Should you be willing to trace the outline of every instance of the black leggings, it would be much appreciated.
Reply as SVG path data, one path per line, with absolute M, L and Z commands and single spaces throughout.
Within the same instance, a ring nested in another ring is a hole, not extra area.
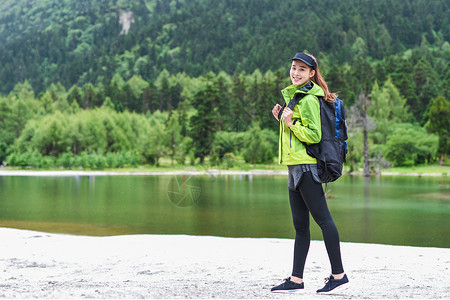
M 331 265 L 332 274 L 339 274 L 344 272 L 342 264 L 340 249 L 340 244 L 338 231 L 329 211 L 324 193 L 321 184 L 314 181 L 310 171 L 304 173 L 296 191 L 289 189 L 289 196 L 294 226 L 296 232 L 294 250 L 294 259 L 292 276 L 303 278 L 304 267 L 310 244 L 309 214 L 310 212 L 315 221 L 320 227 L 322 231 L 324 241 Z

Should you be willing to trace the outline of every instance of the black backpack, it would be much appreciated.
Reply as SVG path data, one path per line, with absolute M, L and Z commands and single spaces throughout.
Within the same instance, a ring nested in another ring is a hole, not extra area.
M 347 126 L 345 117 L 345 113 L 343 101 L 336 97 L 336 102 L 328 102 L 321 97 L 319 98 L 320 104 L 321 124 L 322 138 L 320 143 L 308 145 L 304 143 L 308 155 L 316 158 L 319 178 L 324 183 L 332 182 L 338 179 L 342 174 L 343 164 L 346 160 L 347 148 Z
M 323 97 L 319 97 L 321 121 L 321 126 L 322 138 L 320 142 L 316 144 L 307 145 L 306 143 L 302 142 L 305 145 L 307 154 L 317 159 L 318 174 L 322 183 L 332 182 L 338 179 L 342 174 L 343 164 L 346 160 L 347 148 L 347 126 L 345 116 L 345 111 L 343 101 L 336 97 L 336 102 L 329 102 L 323 99 Z M 291 110 L 306 94 L 299 93 L 289 102 L 288 106 Z M 307 93 L 311 88 L 313 84 L 309 83 L 301 89 Z M 279 114 L 279 120 L 281 120 L 282 109 Z

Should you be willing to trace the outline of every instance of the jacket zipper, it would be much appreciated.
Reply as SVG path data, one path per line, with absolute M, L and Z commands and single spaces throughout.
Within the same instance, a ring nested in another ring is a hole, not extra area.
M 290 129 L 290 148 L 292 148 L 292 132 Z M 295 124 L 297 120 L 296 118 L 295 120 L 294 120 L 292 125 L 296 125 Z
M 290 148 L 292 148 L 292 132 L 290 132 Z

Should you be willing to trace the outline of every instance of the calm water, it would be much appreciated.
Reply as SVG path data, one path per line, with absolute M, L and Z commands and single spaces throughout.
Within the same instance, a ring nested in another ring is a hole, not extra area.
M 6 176 L 0 177 L 0 226 L 55 232 L 96 235 L 135 234 L 139 233 L 208 235 L 238 237 L 261 237 L 294 238 L 289 207 L 286 176 L 229 176 L 216 177 L 204 176 L 89 176 L 63 177 L 24 177 Z M 450 248 L 450 180 L 446 177 L 383 177 L 367 179 L 355 176 L 344 176 L 337 182 L 330 184 L 327 191 L 330 210 L 339 229 L 342 241 L 441 247 Z M 319 227 L 312 220 L 311 231 L 312 239 L 322 239 Z

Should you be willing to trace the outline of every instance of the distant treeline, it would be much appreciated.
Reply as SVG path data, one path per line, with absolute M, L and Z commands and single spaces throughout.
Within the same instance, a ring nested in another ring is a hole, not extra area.
M 16 166 L 87 168 L 118 167 L 145 164 L 158 164 L 161 157 L 168 157 L 180 164 L 189 164 L 205 163 L 232 167 L 240 157 L 249 163 L 274 163 L 277 154 L 278 126 L 270 111 L 276 101 L 280 102 L 279 89 L 290 83 L 283 71 L 234 75 L 233 78 L 225 73 L 216 74 L 211 72 L 204 76 L 192 78 L 184 74 L 171 75 L 164 70 L 155 82 L 148 82 L 136 75 L 126 82 L 117 74 L 107 86 L 87 84 L 83 87 L 73 86 L 67 92 L 61 84 L 52 85 L 37 97 L 28 81 L 17 85 L 9 94 L 0 98 L 0 159 L 9 165 Z M 361 116 L 366 114 L 365 122 L 369 131 L 370 157 L 373 167 L 385 167 L 391 165 L 411 165 L 435 161 L 439 156 L 448 154 L 449 146 L 448 138 L 450 103 L 442 94 L 430 100 L 419 119 L 412 111 L 410 106 L 393 79 L 389 77 L 385 82 L 375 82 L 368 93 L 361 92 L 354 101 L 346 101 L 350 140 L 348 165 L 353 169 L 361 166 L 363 158 L 363 137 Z M 369 104 L 362 105 L 365 98 Z

